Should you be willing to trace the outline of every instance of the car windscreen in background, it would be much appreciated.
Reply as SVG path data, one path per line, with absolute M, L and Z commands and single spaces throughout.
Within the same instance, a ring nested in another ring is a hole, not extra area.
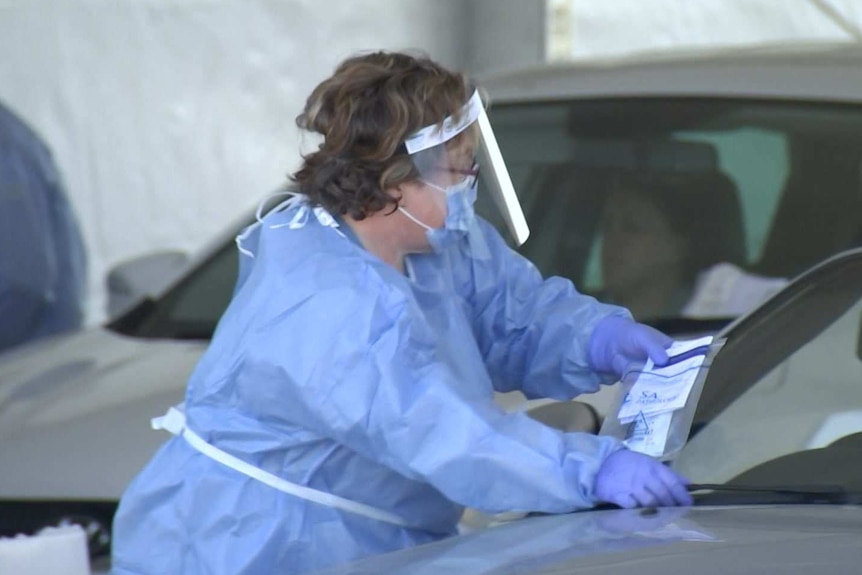
M 780 288 L 783 282 L 826 257 L 862 242 L 862 110 L 858 106 L 823 103 L 674 97 L 539 102 L 495 105 L 490 112 L 501 148 L 533 235 L 519 251 L 535 262 L 543 274 L 569 277 L 581 291 L 630 308 L 638 319 L 660 324 L 674 318 L 704 319 L 734 317 L 754 307 Z M 723 301 L 703 297 L 704 293 L 733 281 L 740 287 Z M 480 189 L 477 211 L 503 230 L 494 209 Z
M 110 328 L 126 335 L 148 338 L 207 340 L 211 338 L 218 322 L 231 299 L 238 272 L 238 257 L 235 243 L 231 240 L 206 260 L 189 275 L 159 299 L 146 299 L 111 324 Z
M 226 234 L 213 246 L 208 255 L 189 271 L 187 275 L 160 296 L 143 300 L 127 312 L 109 324 L 108 328 L 123 334 L 135 337 L 177 339 L 210 340 L 219 320 L 230 302 L 238 275 L 239 256 L 235 241 L 236 235 L 254 222 L 254 215 L 246 215 L 228 226 Z M 263 215 L 275 207 L 285 199 L 287 189 L 283 188 L 264 197 L 260 210 Z

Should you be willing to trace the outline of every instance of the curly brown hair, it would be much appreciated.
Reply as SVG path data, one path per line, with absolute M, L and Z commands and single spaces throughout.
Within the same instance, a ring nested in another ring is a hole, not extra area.
M 468 97 L 472 86 L 463 74 L 448 70 L 424 55 L 379 51 L 349 58 L 340 64 L 333 75 L 313 90 L 296 122 L 299 128 L 321 134 L 324 138 L 317 150 L 303 157 L 303 166 L 290 178 L 314 205 L 320 205 L 333 214 L 345 215 L 360 220 L 391 205 L 393 210 L 397 208 L 398 200 L 385 192 L 419 177 L 403 143 L 409 135 L 425 126 L 442 122 L 449 115 L 457 116 Z

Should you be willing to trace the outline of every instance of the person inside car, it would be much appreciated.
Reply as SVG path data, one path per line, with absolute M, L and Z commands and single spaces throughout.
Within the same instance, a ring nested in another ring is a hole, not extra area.
M 601 225 L 601 273 L 604 299 L 627 308 L 640 320 L 680 317 L 732 317 L 747 311 L 786 285 L 786 279 L 761 276 L 744 271 L 745 241 L 736 191 L 724 175 L 711 174 L 692 177 L 676 176 L 631 177 L 617 182 L 606 202 Z

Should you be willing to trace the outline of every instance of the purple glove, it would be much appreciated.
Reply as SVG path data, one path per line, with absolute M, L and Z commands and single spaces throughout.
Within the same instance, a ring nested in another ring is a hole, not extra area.
M 655 329 L 623 317 L 609 316 L 600 321 L 594 329 L 589 342 L 589 360 L 592 368 L 599 372 L 612 373 L 621 378 L 631 363 L 644 361 L 649 357 L 658 366 L 664 365 L 668 359 L 666 348 L 671 345 L 672 339 Z
M 595 479 L 594 490 L 595 497 L 600 501 L 612 503 L 624 508 L 645 507 L 664 507 L 680 505 L 692 505 L 693 500 L 686 487 L 689 481 L 674 471 L 651 457 L 626 449 L 622 449 L 611 454 L 603 463 Z

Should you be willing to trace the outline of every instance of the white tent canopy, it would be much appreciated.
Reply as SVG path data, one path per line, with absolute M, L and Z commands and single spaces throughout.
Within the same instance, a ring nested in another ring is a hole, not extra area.
M 0 62 L 0 99 L 36 129 L 53 150 L 82 225 L 90 257 L 90 324 L 104 317 L 104 282 L 109 267 L 143 253 L 169 249 L 196 250 L 283 179 L 298 162 L 299 141 L 293 121 L 310 89 L 344 57 L 358 50 L 377 48 L 421 48 L 448 65 L 461 66 L 480 76 L 499 70 L 551 60 L 626 57 L 644 52 L 719 48 L 756 44 L 824 41 L 857 42 L 862 36 L 862 0 L 353 0 L 0 0 L 0 43 L 5 57 Z
M 806 42 L 856 42 L 862 40 L 862 1 L 853 0 L 547 0 L 546 54 L 549 60 L 586 60 L 625 57 L 646 53 L 722 49 L 769 44 L 796 44 Z
M 352 0 L 23 0 L 0 0 L 0 99 L 35 129 L 51 147 L 84 232 L 90 260 L 88 320 L 93 324 L 105 316 L 105 277 L 110 266 L 143 253 L 177 248 L 194 252 L 280 184 L 299 161 L 300 142 L 294 120 L 315 84 L 330 74 L 340 60 L 358 51 L 376 49 L 422 49 L 451 66 L 460 64 L 460 0 Z

